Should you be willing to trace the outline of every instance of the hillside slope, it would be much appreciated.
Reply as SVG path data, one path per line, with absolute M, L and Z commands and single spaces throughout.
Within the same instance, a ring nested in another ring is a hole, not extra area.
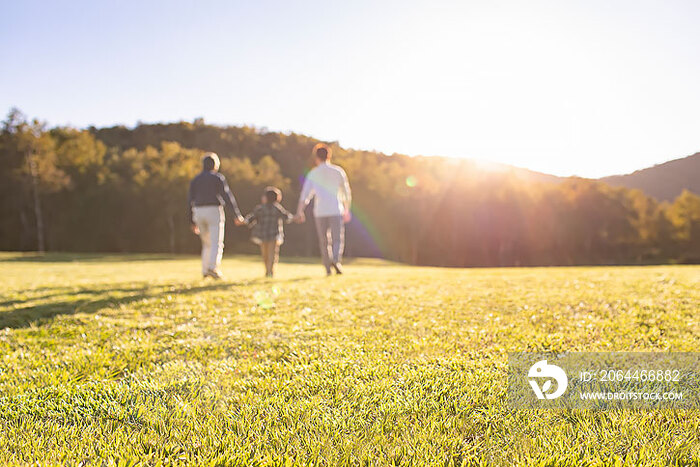
M 630 174 L 605 177 L 599 180 L 614 186 L 621 186 L 629 188 L 640 189 L 648 195 L 654 197 L 660 201 L 672 201 L 685 189 L 695 193 L 700 193 L 700 152 L 684 158 L 673 160 L 651 167 L 636 171 Z

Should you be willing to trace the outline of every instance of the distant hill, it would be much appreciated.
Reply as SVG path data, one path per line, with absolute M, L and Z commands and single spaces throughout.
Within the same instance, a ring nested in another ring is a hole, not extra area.
M 628 174 L 605 177 L 600 180 L 611 185 L 639 189 L 648 195 L 652 196 L 660 201 L 672 201 L 685 189 L 700 195 L 700 152 L 684 158 L 673 160 Z
M 523 180 L 534 182 L 547 183 L 559 183 L 566 179 L 565 178 L 554 175 L 514 166 L 503 165 L 505 171 Z
M 560 183 L 567 178 L 554 175 L 508 164 L 504 164 L 499 162 L 484 161 L 476 159 L 468 159 L 464 158 L 459 160 L 466 162 L 467 161 L 473 165 L 478 170 L 483 173 L 499 173 L 508 174 L 526 182 L 553 183 Z M 441 160 L 449 160 L 449 158 L 444 158 L 440 157 Z

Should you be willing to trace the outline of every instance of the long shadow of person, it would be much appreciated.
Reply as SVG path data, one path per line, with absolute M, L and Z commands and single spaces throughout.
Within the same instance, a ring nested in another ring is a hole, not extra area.
M 156 299 L 170 295 L 190 295 L 212 291 L 223 291 L 234 287 L 261 284 L 281 284 L 307 280 L 311 277 L 299 277 L 286 280 L 279 280 L 272 282 L 264 278 L 236 281 L 224 281 L 201 285 L 194 285 L 180 282 L 172 283 L 109 283 L 88 287 L 72 288 L 68 287 L 42 288 L 43 293 L 32 295 L 31 290 L 26 299 L 13 299 L 0 302 L 0 329 L 7 328 L 17 329 L 41 324 L 59 315 L 70 315 L 78 313 L 95 313 L 106 308 L 115 308 L 144 300 Z

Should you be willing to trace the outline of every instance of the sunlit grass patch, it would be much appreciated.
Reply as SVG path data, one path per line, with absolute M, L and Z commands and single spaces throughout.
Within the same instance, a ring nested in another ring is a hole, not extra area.
M 303 463 L 334 464 L 476 464 L 607 465 L 614 462 L 687 465 L 700 461 L 700 415 L 668 411 L 512 412 L 505 402 L 507 352 L 525 350 L 700 350 L 698 307 L 700 303 L 700 267 L 488 269 L 441 269 L 408 267 L 372 260 L 349 263 L 345 276 L 326 278 L 319 264 L 298 261 L 280 264 L 278 279 L 266 280 L 257 258 L 225 259 L 223 282 L 201 281 L 196 259 L 152 257 L 44 257 L 37 261 L 5 254 L 0 259 L 0 430 L 0 464 L 129 462 L 214 465 Z

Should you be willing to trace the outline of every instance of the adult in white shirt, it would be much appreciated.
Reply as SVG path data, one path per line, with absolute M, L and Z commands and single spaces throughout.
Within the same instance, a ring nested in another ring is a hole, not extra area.
M 304 210 L 313 197 L 315 201 L 313 210 L 323 264 L 326 269 L 327 276 L 331 274 L 331 266 L 337 274 L 342 274 L 342 257 L 344 246 L 344 223 L 350 220 L 351 191 L 345 171 L 340 167 L 330 163 L 331 155 L 331 148 L 320 142 L 313 149 L 314 158 L 316 166 L 308 173 L 302 189 L 295 218 L 297 222 L 305 222 Z

